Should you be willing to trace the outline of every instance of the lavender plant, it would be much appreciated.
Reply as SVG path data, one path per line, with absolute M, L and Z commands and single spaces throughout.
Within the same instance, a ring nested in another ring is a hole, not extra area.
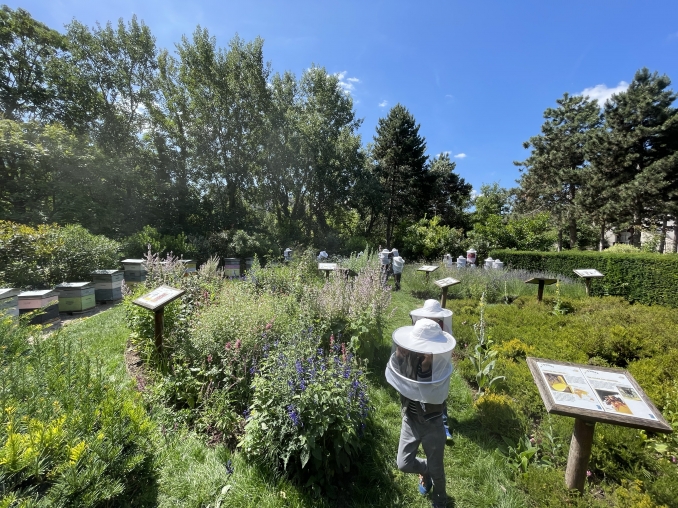
M 334 476 L 348 471 L 360 452 L 362 444 L 361 438 L 370 412 L 370 407 L 366 389 L 366 379 L 359 360 L 350 352 L 346 344 L 335 342 L 332 335 L 328 349 L 320 347 L 322 339 L 314 335 L 312 328 L 296 335 L 288 344 L 276 343 L 267 352 L 254 370 L 256 374 L 252 386 L 254 392 L 244 436 L 239 445 L 247 455 L 275 468 L 280 467 L 289 475 L 319 490 L 331 484 Z

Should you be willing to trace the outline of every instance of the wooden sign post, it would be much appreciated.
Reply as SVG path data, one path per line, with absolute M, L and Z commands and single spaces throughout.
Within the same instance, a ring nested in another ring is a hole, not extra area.
M 594 269 L 574 269 L 573 272 L 585 280 L 585 284 L 586 292 L 587 296 L 590 296 L 591 278 L 602 278 L 605 276 L 598 271 Z
M 538 284 L 538 293 L 537 298 L 540 303 L 543 298 L 544 285 L 551 285 L 556 283 L 557 279 L 546 278 L 540 277 L 534 277 L 523 282 L 530 284 Z
M 424 265 L 417 269 L 417 271 L 425 272 L 426 276 L 426 280 L 428 283 L 429 278 L 429 274 L 435 271 L 440 267 L 436 265 Z
M 654 432 L 670 433 L 674 431 L 628 371 L 624 370 L 585 365 L 528 357 L 527 362 L 548 413 L 575 417 L 574 429 L 566 469 L 565 481 L 568 488 L 583 492 L 596 422 L 604 423 L 642 429 Z
M 155 316 L 154 327 L 154 336 L 156 349 L 158 353 L 162 353 L 163 345 L 164 317 L 164 307 L 169 303 L 175 300 L 184 294 L 186 290 L 177 289 L 163 285 L 133 301 L 133 303 L 154 312 Z
M 441 307 L 446 308 L 448 288 L 453 285 L 460 283 L 460 281 L 450 277 L 443 279 L 434 281 L 435 284 L 442 289 L 441 302 Z
M 337 263 L 318 263 L 318 269 L 325 272 L 325 277 L 329 279 L 329 274 L 330 272 L 335 270 L 339 267 Z

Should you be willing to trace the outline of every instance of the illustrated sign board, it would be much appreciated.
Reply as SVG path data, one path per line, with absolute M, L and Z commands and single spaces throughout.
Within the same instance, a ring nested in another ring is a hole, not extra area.
M 442 288 L 444 288 L 460 283 L 460 281 L 450 277 L 434 281 L 434 283 L 438 286 Z
M 338 265 L 337 263 L 318 263 L 318 269 L 321 270 L 333 270 L 337 269 Z
M 672 432 L 672 428 L 663 417 L 628 371 L 624 370 L 585 365 L 528 357 L 527 362 L 548 412 L 595 422 L 601 422 L 659 432 Z
M 530 284 L 538 284 L 542 283 L 545 285 L 551 285 L 556 283 L 558 279 L 544 278 L 535 277 L 529 279 L 523 282 Z
M 133 303 L 150 310 L 155 311 L 163 307 L 181 296 L 185 293 L 185 290 L 177 289 L 164 285 L 134 300 Z
M 428 265 L 424 265 L 417 269 L 417 271 L 421 271 L 429 273 L 434 271 L 438 269 L 439 267 L 440 266 Z
M 605 276 L 597 270 L 593 269 L 574 269 L 573 272 L 583 278 L 601 278 Z

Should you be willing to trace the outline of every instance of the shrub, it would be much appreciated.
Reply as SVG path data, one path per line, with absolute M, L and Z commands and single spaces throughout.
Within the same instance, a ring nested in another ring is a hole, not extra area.
M 357 359 L 344 344 L 334 343 L 327 350 L 318 346 L 323 342 L 310 331 L 297 334 L 290 342 L 276 344 L 264 355 L 252 385 L 254 393 L 244 437 L 240 444 L 246 454 L 276 468 L 280 466 L 290 475 L 317 489 L 332 485 L 335 476 L 350 469 L 351 464 L 356 460 L 362 445 L 361 438 L 369 411 L 365 376 Z
M 35 228 L 6 221 L 0 221 L 0 279 L 11 285 L 21 287 L 51 287 L 63 281 L 84 281 L 91 280 L 91 271 L 98 269 L 109 269 L 118 267 L 120 244 L 103 236 L 92 235 L 84 227 L 77 225 L 60 226 L 56 225 L 40 225 Z
M 404 255 L 416 258 L 431 259 L 440 258 L 447 252 L 453 252 L 459 249 L 463 238 L 463 233 L 461 229 L 453 229 L 448 226 L 440 224 L 441 216 L 436 216 L 430 219 L 424 218 L 419 220 L 417 223 L 407 227 L 403 240 L 403 247 L 402 251 Z
M 550 272 L 569 277 L 573 276 L 572 269 L 585 268 L 595 268 L 605 275 L 603 279 L 593 279 L 591 287 L 593 295 L 612 295 L 621 296 L 632 302 L 637 302 L 649 305 L 657 304 L 678 307 L 678 256 L 673 254 L 660 255 L 649 253 L 626 253 L 582 251 L 552 252 L 525 252 L 502 250 L 490 252 L 493 257 L 500 257 L 508 267 L 529 270 Z
M 4 360 L 0 368 L 0 378 L 3 388 L 0 392 L 0 476 L 2 487 L 0 505 L 9 506 L 38 503 L 53 506 L 84 506 L 129 505 L 141 496 L 152 474 L 152 425 L 138 399 L 128 387 L 112 383 L 103 376 L 101 367 L 95 363 L 76 345 L 56 334 L 43 338 L 38 333 L 30 338 L 32 331 L 7 319 L 0 323 L 0 346 L 4 351 Z
M 520 410 L 510 396 L 503 394 L 488 393 L 474 401 L 474 405 L 478 413 L 479 420 L 481 424 L 487 431 L 510 439 L 515 441 L 524 435 L 527 426 L 524 417 L 520 417 Z

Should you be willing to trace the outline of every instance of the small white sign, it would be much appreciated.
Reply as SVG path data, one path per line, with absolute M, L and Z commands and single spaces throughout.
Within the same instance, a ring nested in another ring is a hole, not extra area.
M 164 285 L 134 300 L 133 303 L 140 306 L 148 309 L 154 311 L 164 306 L 184 294 L 185 290 L 177 289 Z
M 318 269 L 321 270 L 334 270 L 338 267 L 338 263 L 318 263 Z
M 447 287 L 460 283 L 460 281 L 450 277 L 434 281 L 435 284 L 440 287 L 443 288 Z
M 605 276 L 597 270 L 593 269 L 576 269 L 572 271 L 583 278 L 601 278 Z
M 423 265 L 425 266 L 421 266 L 417 271 L 432 272 L 438 269 L 439 267 L 440 266 L 428 265 Z

